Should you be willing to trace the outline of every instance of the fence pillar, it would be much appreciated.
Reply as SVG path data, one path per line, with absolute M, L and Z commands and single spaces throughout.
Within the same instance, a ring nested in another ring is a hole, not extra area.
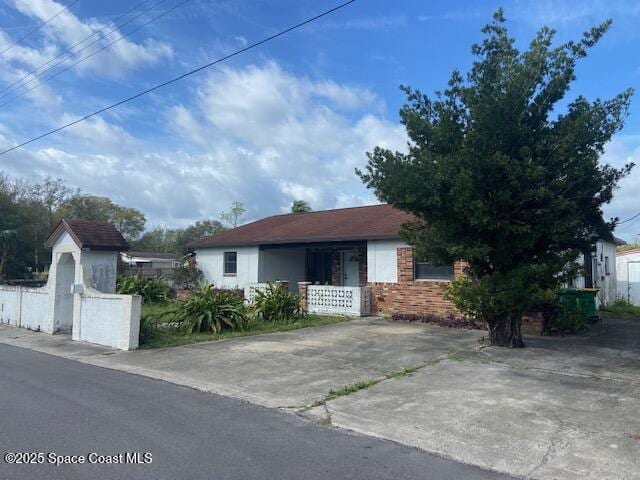
M 304 281 L 302 282 L 298 282 L 298 294 L 300 295 L 301 299 L 301 305 L 304 310 L 307 310 L 308 306 L 307 296 L 308 294 L 308 286 L 311 285 L 311 282 Z

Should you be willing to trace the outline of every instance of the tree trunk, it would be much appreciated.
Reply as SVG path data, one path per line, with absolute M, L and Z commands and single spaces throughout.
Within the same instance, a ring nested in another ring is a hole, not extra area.
M 521 328 L 522 312 L 510 312 L 505 314 L 489 319 L 488 323 L 489 329 L 490 342 L 492 346 L 497 346 L 511 348 L 523 348 L 525 345 L 522 339 Z

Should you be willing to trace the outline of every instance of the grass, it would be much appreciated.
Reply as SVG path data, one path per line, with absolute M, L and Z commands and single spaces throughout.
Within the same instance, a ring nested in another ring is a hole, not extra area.
M 361 381 L 336 389 L 331 389 L 328 394 L 325 398 L 325 402 L 336 398 L 352 394 L 360 390 L 366 389 L 380 382 L 382 379 L 371 379 L 367 380 Z
M 151 334 L 141 343 L 140 348 L 162 348 L 209 341 L 214 341 L 275 332 L 282 332 L 309 327 L 333 324 L 347 321 L 349 317 L 314 315 L 310 314 L 293 322 L 256 322 L 251 324 L 243 330 L 232 330 L 224 331 L 218 334 L 208 333 L 198 333 L 186 334 L 177 329 L 158 322 Z M 156 318 L 172 308 L 172 303 L 162 304 L 142 304 L 142 315 L 152 315 Z
M 640 316 L 640 306 L 636 306 L 627 302 L 623 300 L 618 300 L 611 305 L 601 306 L 600 309 L 601 311 L 610 313 L 618 315 L 624 317 L 635 317 Z
M 361 390 L 367 389 L 383 381 L 392 379 L 397 380 L 410 375 L 423 368 L 438 365 L 443 359 L 450 359 L 459 362 L 464 362 L 464 357 L 458 352 L 447 352 L 446 356 L 435 357 L 421 364 L 410 367 L 405 367 L 400 370 L 387 372 L 382 378 L 374 378 L 353 383 L 337 389 L 331 389 L 327 395 L 321 400 L 315 403 L 313 406 L 321 405 L 336 398 L 352 394 Z

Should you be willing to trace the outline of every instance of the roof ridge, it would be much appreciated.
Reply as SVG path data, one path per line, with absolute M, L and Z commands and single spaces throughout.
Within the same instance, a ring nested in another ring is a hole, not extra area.
M 306 212 L 291 212 L 279 214 L 275 214 L 270 216 L 264 217 L 262 218 L 267 218 L 284 216 L 293 215 L 299 215 L 310 214 L 323 213 L 333 211 L 338 211 L 354 209 L 367 208 L 383 206 L 392 206 L 387 203 L 383 203 L 379 204 L 363 205 L 348 207 L 333 208 L 321 210 L 314 210 Z

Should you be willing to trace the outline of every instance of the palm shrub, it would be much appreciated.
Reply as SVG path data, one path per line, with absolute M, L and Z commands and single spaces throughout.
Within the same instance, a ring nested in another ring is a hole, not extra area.
M 242 329 L 246 325 L 247 313 L 243 300 L 233 293 L 213 289 L 208 285 L 203 284 L 199 286 L 188 299 L 177 304 L 173 312 L 173 321 L 179 324 L 185 333 L 204 332 L 218 333 L 228 329 Z
M 143 281 L 139 294 L 141 295 L 144 302 L 155 303 L 165 302 L 169 296 L 169 289 L 165 279 L 163 276 L 158 276 L 149 278 Z
M 142 297 L 142 301 L 146 303 L 158 303 L 166 301 L 169 296 L 169 288 L 163 276 L 153 277 L 147 279 L 143 279 L 136 275 L 134 276 L 119 276 L 116 283 L 116 290 L 118 294 L 139 295 Z
M 137 276 L 131 276 L 119 275 L 117 279 L 116 286 L 116 292 L 119 294 L 138 295 L 142 287 L 142 279 L 136 275 Z
M 255 319 L 267 322 L 274 322 L 279 321 L 288 323 L 297 320 L 306 314 L 301 305 L 301 296 L 289 292 L 280 284 L 268 284 L 266 291 L 256 291 L 256 296 L 254 302 L 251 307 L 252 315 Z

